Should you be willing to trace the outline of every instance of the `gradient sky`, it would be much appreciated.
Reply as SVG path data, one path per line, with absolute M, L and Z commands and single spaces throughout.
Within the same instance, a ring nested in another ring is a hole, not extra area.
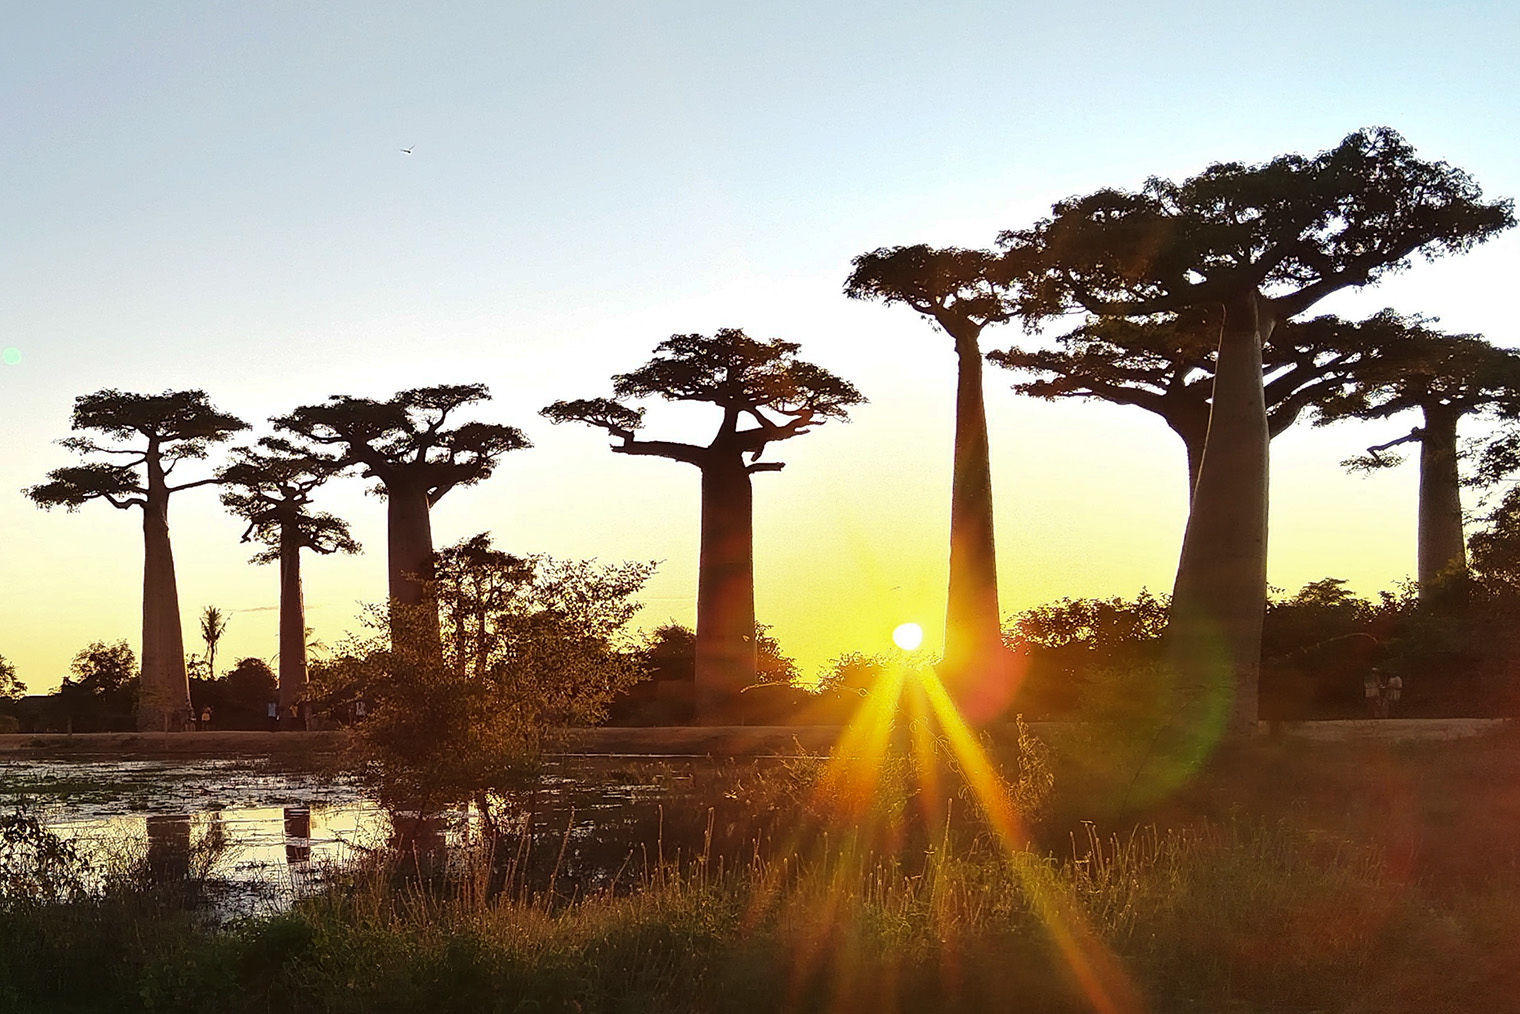
M 919 242 L 983 247 L 1070 194 L 1196 172 L 1211 162 L 1325 150 L 1358 126 L 1392 125 L 1422 153 L 1467 169 L 1492 197 L 1520 195 L 1520 14 L 1511 2 L 1417 3 L 993 3 L 85 3 L 7 4 L 0 42 L 0 506 L 0 649 L 34 692 L 52 689 L 88 641 L 140 638 L 141 516 L 93 503 L 76 514 L 37 511 L 19 492 L 75 458 L 60 447 L 75 396 L 107 387 L 146 392 L 195 387 L 253 423 L 336 393 L 381 397 L 424 383 L 486 382 L 495 396 L 475 417 L 522 426 L 537 446 L 508 456 L 487 484 L 451 492 L 433 512 L 438 544 L 488 529 L 511 552 L 660 561 L 640 622 L 694 619 L 697 471 L 669 461 L 615 456 L 591 428 L 547 425 L 536 410 L 555 399 L 600 395 L 667 335 L 732 326 L 801 343 L 804 355 L 855 382 L 871 403 L 769 454 L 788 469 L 756 477 L 757 612 L 810 673 L 843 650 L 883 651 L 897 622 L 919 620 L 934 643 L 943 619 L 954 364 L 950 340 L 906 309 L 847 301 L 839 292 L 853 255 L 879 246 Z M 1104 405 L 1036 403 L 1008 392 L 1009 373 L 987 368 L 1003 610 L 1061 597 L 1169 590 L 1185 516 L 1182 444 L 1151 415 Z M 1397 422 L 1291 430 L 1273 443 L 1270 583 L 1289 590 L 1332 574 L 1371 594 L 1414 571 L 1414 464 L 1366 480 L 1342 474 L 1337 461 L 1408 429 Z M 219 660 L 275 655 L 276 568 L 249 566 L 239 524 L 205 488 L 177 495 L 170 511 L 188 650 L 199 650 L 194 617 L 209 603 L 233 614 Z M 1511 233 L 1467 256 L 1429 264 L 1315 308 L 1359 316 L 1387 305 L 1511 346 L 1520 236 Z M 355 478 L 330 485 L 321 506 L 349 518 L 368 552 L 352 559 L 307 558 L 308 621 L 333 645 L 385 591 L 383 507 Z M 696 440 L 713 422 L 653 411 L 648 433 Z M 1012 324 L 984 334 L 987 349 L 1032 340 Z

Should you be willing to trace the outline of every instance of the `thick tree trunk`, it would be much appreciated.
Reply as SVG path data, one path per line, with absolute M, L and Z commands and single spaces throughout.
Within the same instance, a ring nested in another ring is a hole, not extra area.
M 167 520 L 168 494 L 158 463 L 150 458 L 148 492 L 143 510 L 144 562 L 141 675 L 137 719 L 138 731 L 183 731 L 190 711 L 188 676 L 185 664 L 180 614 L 172 553 Z
M 1417 573 L 1420 599 L 1426 601 L 1439 594 L 1443 586 L 1459 583 L 1466 570 L 1457 446 L 1457 425 L 1460 413 L 1450 406 L 1428 405 L 1424 407 L 1424 424 L 1420 441 L 1420 480 L 1419 484 Z
M 949 572 L 943 667 L 958 700 L 990 688 L 977 686 L 986 679 L 999 680 L 1003 674 L 998 597 L 989 445 L 982 384 L 982 362 L 975 334 L 955 335 L 958 369 L 951 503 Z
M 1218 354 L 1209 428 L 1195 486 L 1175 582 L 1168 631 L 1168 658 L 1187 692 L 1196 694 L 1204 715 L 1226 720 L 1237 729 L 1253 728 L 1257 720 L 1261 632 L 1265 612 L 1269 438 L 1264 398 L 1261 349 L 1274 324 L 1260 298 L 1253 293 L 1226 306 Z
M 405 605 L 415 605 L 423 602 L 426 583 L 433 579 L 433 551 L 427 490 L 397 483 L 387 487 L 388 513 L 388 570 L 390 599 Z
M 292 524 L 281 529 L 280 551 L 279 675 L 278 694 L 282 729 L 291 728 L 288 718 L 291 707 L 298 707 L 307 682 L 307 671 L 303 596 L 300 567 L 301 539 Z
M 695 718 L 701 724 L 722 724 L 740 690 L 756 681 L 756 659 L 753 567 L 753 510 L 751 478 L 739 454 L 717 456 L 702 467 L 699 575 L 697 612 L 695 680 Z

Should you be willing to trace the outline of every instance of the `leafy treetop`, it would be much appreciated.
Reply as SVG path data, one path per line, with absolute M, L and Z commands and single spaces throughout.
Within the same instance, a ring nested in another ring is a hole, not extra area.
M 677 334 L 657 345 L 655 357 L 639 369 L 613 377 L 616 399 L 659 397 L 667 400 L 710 403 L 724 409 L 724 421 L 710 446 L 635 439 L 643 423 L 644 410 L 613 399 L 598 398 L 555 402 L 540 413 L 555 422 L 578 421 L 602 428 L 623 442 L 612 449 L 621 453 L 664 456 L 700 465 L 710 451 L 719 446 L 751 455 L 750 471 L 775 470 L 781 465 L 754 463 L 768 443 L 797 436 L 829 418 L 846 418 L 848 407 L 865 400 L 853 386 L 822 367 L 796 359 L 797 343 L 751 339 L 739 329 L 721 329 L 710 337 L 697 334 Z M 755 425 L 740 429 L 743 419 Z
M 435 386 L 403 390 L 387 401 L 334 395 L 323 405 L 303 406 L 273 421 L 275 427 L 320 445 L 340 448 L 333 467 L 362 466 L 364 476 L 379 479 L 383 487 L 425 476 L 430 505 L 456 486 L 474 485 L 490 476 L 500 455 L 532 445 L 519 428 L 470 421 L 446 430 L 445 426 L 456 409 L 489 399 L 489 388 L 481 384 Z
M 851 298 L 904 304 L 936 322 L 954 338 L 973 338 L 986 326 L 1007 321 L 1014 313 L 1004 294 L 1010 278 L 1009 261 L 994 252 L 959 248 L 935 248 L 922 244 L 885 247 L 857 256 L 852 263 L 854 269 L 844 285 L 844 293 Z
M 70 424 L 73 430 L 95 430 L 116 442 L 141 437 L 146 443 L 138 446 L 119 446 L 83 436 L 68 437 L 58 443 L 83 455 L 105 454 L 126 460 L 90 462 L 49 471 L 49 481 L 27 489 L 25 494 L 44 509 L 62 505 L 72 511 L 90 500 L 102 499 L 121 509 L 146 506 L 155 471 L 165 480 L 181 460 L 206 458 L 210 444 L 226 441 L 233 433 L 248 428 L 245 422 L 212 406 L 203 390 L 167 391 L 154 396 L 107 389 L 77 397 Z M 163 484 L 163 494 L 220 481 L 214 477 L 173 485 Z M 136 469 L 146 465 L 150 475 L 144 479 Z
M 347 523 L 332 514 L 308 510 L 314 491 L 340 470 L 339 458 L 303 448 L 283 438 L 269 437 L 259 439 L 257 448 L 240 447 L 233 450 L 234 461 L 219 473 L 227 488 L 220 498 L 225 507 L 249 522 L 241 541 L 256 540 L 270 547 L 252 557 L 255 564 L 278 561 L 280 541 L 287 528 L 300 546 L 322 554 L 359 552 L 360 546 L 351 536 Z
M 1287 319 L 1339 288 L 1362 285 L 1407 266 L 1416 251 L 1428 257 L 1465 250 L 1514 224 L 1512 200 L 1483 203 L 1481 190 L 1467 174 L 1443 162 L 1422 161 L 1398 132 L 1382 127 L 1355 131 L 1335 148 L 1312 157 L 1290 153 L 1258 165 L 1221 162 L 1180 183 L 1153 177 L 1137 192 L 1109 188 L 1056 203 L 1052 215 L 1029 228 L 1001 234 L 1012 268 L 1028 282 L 1021 307 L 1033 319 L 1064 312 L 1071 304 L 1102 316 L 1146 316 L 1206 303 L 1222 303 L 1253 292 L 1271 299 L 1276 319 Z

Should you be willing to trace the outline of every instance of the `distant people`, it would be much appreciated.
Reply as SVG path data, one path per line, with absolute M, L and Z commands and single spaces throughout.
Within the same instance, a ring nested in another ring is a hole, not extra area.
M 270 701 L 267 705 L 267 715 L 269 731 L 278 731 L 279 723 L 279 717 L 278 704 Z
M 1385 718 L 1396 710 L 1400 701 L 1403 687 L 1403 679 L 1397 674 L 1393 674 L 1388 679 L 1385 686 Z
M 211 727 L 211 710 L 209 706 L 204 706 L 200 713 L 198 727 L 201 731 L 210 731 Z
M 1381 676 L 1377 669 L 1369 670 L 1364 679 L 1364 692 L 1366 704 L 1370 717 L 1374 718 L 1381 717 L 1380 712 L 1382 708 L 1382 693 Z
M 367 714 L 367 703 L 361 698 L 354 703 L 354 714 L 356 722 L 363 721 Z

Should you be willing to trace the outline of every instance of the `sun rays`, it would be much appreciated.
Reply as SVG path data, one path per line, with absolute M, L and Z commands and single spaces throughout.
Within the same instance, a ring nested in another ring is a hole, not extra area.
M 964 719 L 933 667 L 920 657 L 905 653 L 881 671 L 833 750 L 812 795 L 815 808 L 846 818 L 857 831 L 876 837 L 875 845 L 887 850 L 902 840 L 908 805 L 882 808 L 883 778 L 904 765 L 915 784 L 908 789 L 925 827 L 934 827 L 945 820 L 952 802 L 947 793 L 957 794 L 978 808 L 1005 858 L 1008 874 L 1016 878 L 1031 911 L 1038 915 L 1069 974 L 1096 1012 L 1120 1014 L 1142 1010 L 1138 994 L 1118 959 L 1092 929 L 1077 900 L 1041 862 L 1031 862 L 1030 834 L 1008 783 L 989 756 L 981 740 Z M 821 904 L 826 927 L 831 913 L 847 900 L 839 896 L 844 881 L 834 881 Z

